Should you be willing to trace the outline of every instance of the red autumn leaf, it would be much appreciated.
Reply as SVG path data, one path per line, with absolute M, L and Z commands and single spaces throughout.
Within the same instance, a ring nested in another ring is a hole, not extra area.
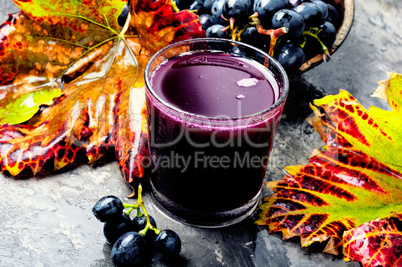
M 394 213 L 402 214 L 402 170 L 399 150 L 402 144 L 401 125 L 401 111 L 400 107 L 402 82 L 402 74 L 390 74 L 390 80 L 382 82 L 375 94 L 386 98 L 393 110 L 386 111 L 372 106 L 368 111 L 353 98 L 349 93 L 341 90 L 339 94 L 314 101 L 324 112 L 312 105 L 316 116 L 309 120 L 326 144 L 322 151 L 316 150 L 310 158 L 308 165 L 290 166 L 284 169 L 289 173 L 281 180 L 266 184 L 276 193 L 266 199 L 261 206 L 263 210 L 257 223 L 263 225 L 268 225 L 271 232 L 276 231 L 282 232 L 285 239 L 295 236 L 300 236 L 302 246 L 307 246 L 315 242 L 329 241 L 323 251 L 334 254 L 338 254 L 344 241 L 342 237 L 344 232 L 377 218 L 385 218 Z
M 143 142 L 145 133 L 143 112 L 145 103 L 143 72 L 147 62 L 157 50 L 177 40 L 202 36 L 202 32 L 197 16 L 186 11 L 175 13 L 169 0 L 151 1 L 131 1 L 131 19 L 129 25 L 120 30 L 116 20 L 127 1 L 117 0 L 80 1 L 58 0 L 50 2 L 35 0 L 26 1 L 14 0 L 22 11 L 11 15 L 6 23 L 0 26 L 0 91 L 0 107 L 27 94 L 45 88 L 62 88 L 62 95 L 47 107 L 42 107 L 41 111 L 25 123 L 13 125 L 5 124 L 0 125 L 0 169 L 16 176 L 26 169 L 31 169 L 34 174 L 38 173 L 45 165 L 59 169 L 76 161 L 82 153 L 89 163 L 96 161 L 112 147 L 116 149 L 116 156 L 125 180 L 130 184 L 135 177 L 141 177 L 143 172 L 140 161 L 145 152 Z
M 379 220 L 379 219 L 365 223 L 358 227 L 345 232 L 343 248 L 344 258 L 347 261 L 354 261 L 361 262 L 363 266 L 368 267 L 374 266 L 393 267 L 402 266 L 402 232 L 398 229 L 397 224 L 402 222 L 396 218 L 392 217 L 388 219 L 386 218 Z

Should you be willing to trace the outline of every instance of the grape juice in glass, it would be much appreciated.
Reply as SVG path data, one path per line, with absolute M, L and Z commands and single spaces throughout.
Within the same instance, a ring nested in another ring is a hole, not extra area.
M 275 134 L 288 92 L 288 79 L 285 72 L 279 64 L 264 52 L 246 44 L 223 39 L 201 38 L 179 42 L 164 48 L 154 55 L 147 65 L 145 72 L 148 139 L 149 150 L 153 164 L 150 178 L 153 198 L 160 209 L 176 220 L 189 224 L 204 227 L 219 227 L 236 223 L 251 215 L 257 206 Z

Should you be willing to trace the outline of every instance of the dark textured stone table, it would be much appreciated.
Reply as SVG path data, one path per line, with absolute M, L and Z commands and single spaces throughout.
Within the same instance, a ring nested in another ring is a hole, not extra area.
M 92 206 L 100 197 L 111 194 L 124 198 L 131 192 L 122 179 L 116 161 L 98 166 L 83 166 L 49 177 L 18 180 L 0 174 L 0 266 L 112 266 L 109 256 L 110 246 L 105 243 L 102 233 L 102 224 L 95 219 L 91 212 Z M 312 150 L 322 145 L 318 137 L 305 122 L 305 118 L 313 115 L 307 103 L 328 94 L 336 94 L 340 88 L 350 91 L 365 107 L 372 105 L 388 108 L 384 101 L 369 97 L 377 87 L 377 81 L 388 78 L 385 71 L 402 72 L 402 0 L 356 0 L 354 25 L 347 39 L 341 47 L 333 56 L 331 61 L 320 65 L 292 81 L 288 100 L 275 142 L 267 175 L 267 180 L 279 180 L 284 176 L 283 166 L 306 163 Z M 152 205 L 148 205 L 150 213 L 156 218 L 159 228 L 171 228 L 179 233 L 183 242 L 183 248 L 180 260 L 170 261 L 157 254 L 146 264 L 150 266 L 268 266 L 272 267 L 301 266 L 326 266 L 360 266 L 356 263 L 346 263 L 340 258 L 319 252 L 319 246 L 301 248 L 297 238 L 284 242 L 279 234 L 268 234 L 267 227 L 258 227 L 253 224 L 254 217 L 237 225 L 221 229 L 201 229 L 178 224 L 160 214 Z M 18 10 L 10 0 L 1 0 L 0 21 L 6 21 L 7 14 Z M 149 202 L 149 196 L 145 194 L 145 201 Z

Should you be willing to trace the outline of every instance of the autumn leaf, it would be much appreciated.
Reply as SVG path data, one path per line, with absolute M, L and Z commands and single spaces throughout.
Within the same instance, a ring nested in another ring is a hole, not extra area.
M 372 106 L 368 111 L 354 98 L 348 92 L 341 90 L 338 95 L 328 96 L 313 102 L 319 107 L 311 106 L 316 116 L 308 120 L 326 143 L 322 151 L 315 150 L 309 160 L 309 165 L 289 166 L 285 168 L 288 174 L 282 180 L 268 183 L 267 186 L 273 190 L 274 194 L 265 199 L 261 207 L 262 211 L 257 224 L 268 225 L 271 232 L 279 231 L 283 233 L 283 238 L 287 239 L 296 236 L 300 236 L 302 246 L 308 246 L 315 242 L 329 241 L 323 251 L 338 255 L 344 242 L 342 236 L 344 232 L 379 218 L 386 218 L 395 213 L 402 214 L 402 179 L 400 154 L 401 148 L 401 135 L 398 131 L 401 127 L 400 102 L 402 98 L 400 94 L 402 74 L 391 74 L 389 80 L 382 82 L 374 95 L 380 95 L 386 98 L 393 110 L 386 111 Z
M 354 261 L 361 262 L 363 266 L 370 266 L 397 267 L 402 265 L 402 233 L 396 225 L 402 223 L 397 218 L 392 217 L 390 218 L 378 219 L 365 223 L 358 227 L 347 231 L 344 234 L 344 243 L 343 247 L 344 259 L 347 261 Z
M 178 40 L 202 36 L 203 32 L 195 14 L 185 11 L 175 13 L 169 0 L 151 1 L 131 1 L 130 22 L 121 30 L 116 20 L 127 1 L 119 0 L 78 1 L 68 0 L 58 0 L 49 2 L 37 0 L 14 0 L 22 11 L 11 15 L 0 28 L 0 88 L 1 92 L 0 107 L 16 105 L 28 94 L 55 88 L 61 89 L 61 95 L 54 98 L 50 106 L 45 107 L 33 117 L 20 124 L 12 125 L 8 119 L 0 127 L 0 169 L 14 176 L 29 168 L 35 175 L 47 164 L 59 169 L 74 162 L 83 154 L 88 163 L 96 161 L 110 149 L 115 148 L 116 154 L 124 179 L 130 184 L 135 177 L 141 177 L 143 173 L 140 161 L 145 152 L 144 142 L 146 133 L 144 125 L 144 111 L 145 99 L 143 73 L 145 66 L 150 58 L 158 49 Z

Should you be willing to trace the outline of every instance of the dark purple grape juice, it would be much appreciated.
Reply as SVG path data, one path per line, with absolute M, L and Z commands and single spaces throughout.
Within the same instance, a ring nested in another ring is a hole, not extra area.
M 150 152 L 153 163 L 151 182 L 154 196 L 159 204 L 171 214 L 189 223 L 207 226 L 220 224 L 242 215 L 256 205 L 258 196 L 261 189 L 272 144 L 283 106 L 268 110 L 280 97 L 279 87 L 270 71 L 261 65 L 247 58 L 218 53 L 197 53 L 175 57 L 165 62 L 154 70 L 150 78 L 153 94 L 147 93 L 147 114 Z
M 224 54 L 209 55 L 201 53 L 169 60 L 155 74 L 152 78 L 152 85 L 156 94 L 168 103 L 181 110 L 195 114 L 209 117 L 222 116 L 226 116 L 232 118 L 240 117 L 260 112 L 271 106 L 275 101 L 275 96 L 274 91 L 270 82 L 263 73 L 249 62 L 243 59 Z

